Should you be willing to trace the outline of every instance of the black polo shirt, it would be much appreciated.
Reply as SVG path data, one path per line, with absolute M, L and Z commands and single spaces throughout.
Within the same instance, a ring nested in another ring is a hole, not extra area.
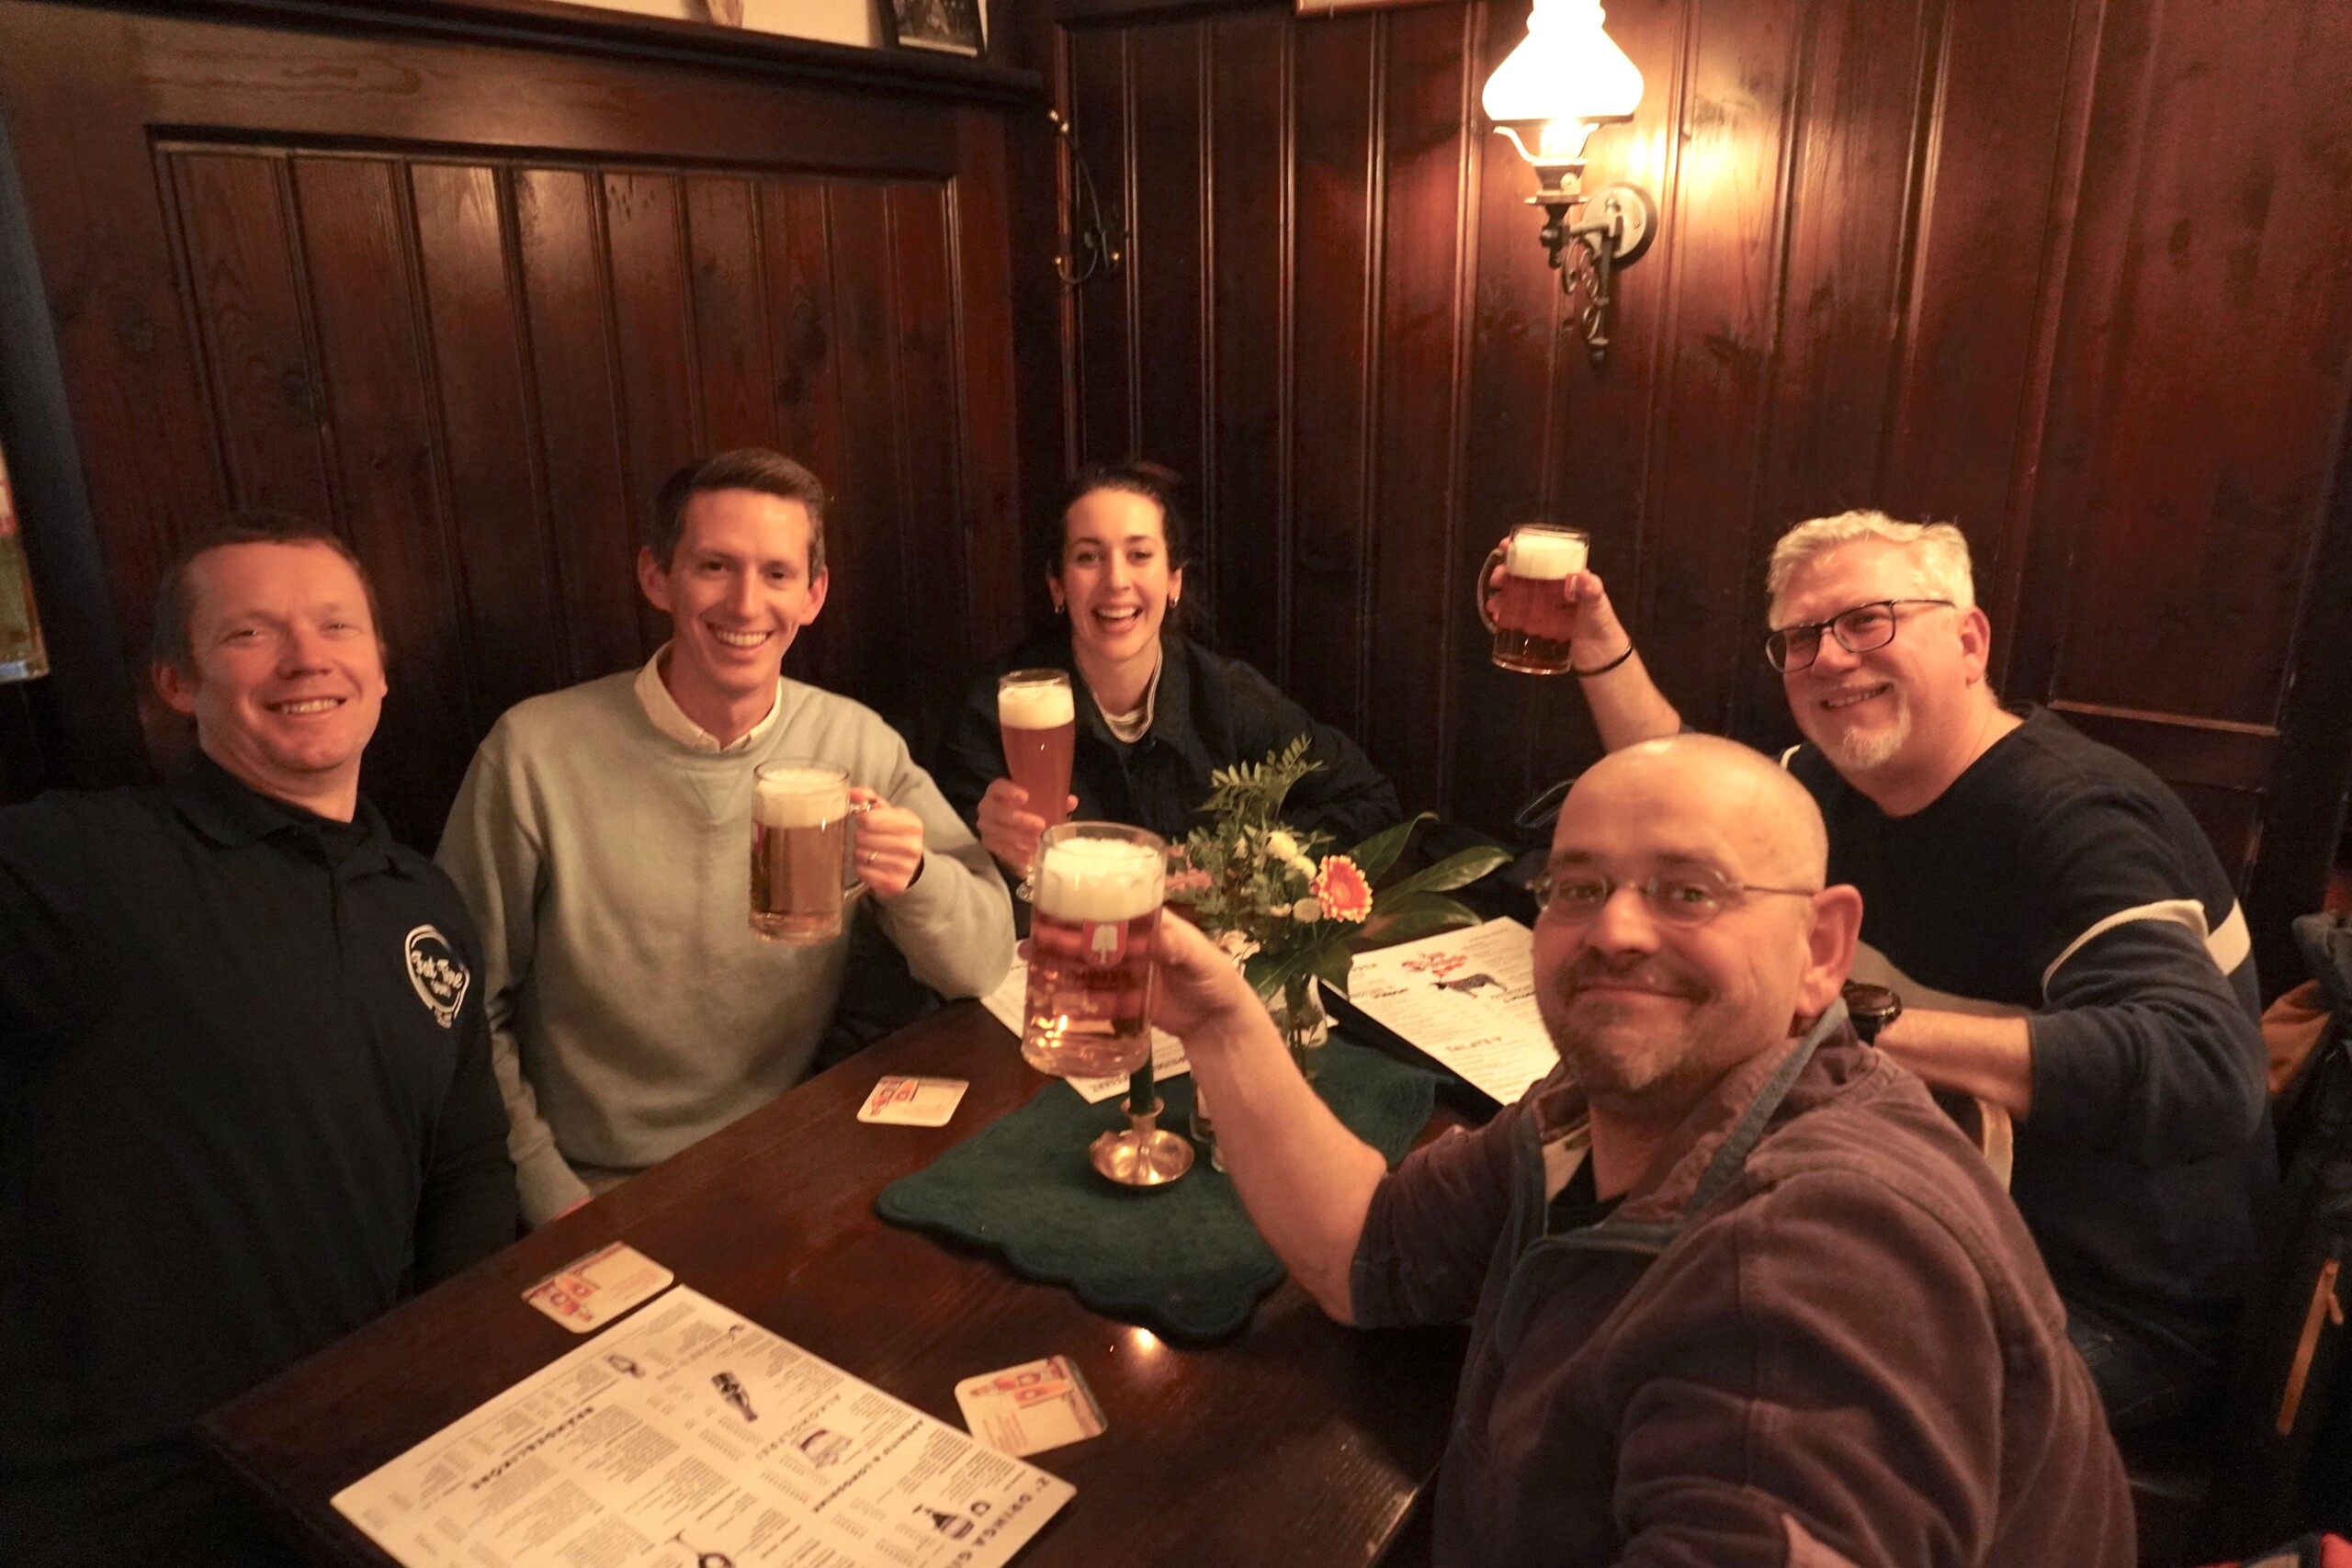
M 513 1239 L 517 1210 L 503 1109 L 491 1067 L 476 935 L 455 889 L 428 860 L 393 842 L 372 805 L 339 825 L 252 791 L 209 761 L 168 788 L 52 794 L 0 813 L 0 1483 L 172 1443 L 196 1416 Z

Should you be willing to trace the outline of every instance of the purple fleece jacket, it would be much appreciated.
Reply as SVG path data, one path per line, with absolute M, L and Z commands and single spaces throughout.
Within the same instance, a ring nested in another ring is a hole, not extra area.
M 1857 1563 L 1905 1568 L 2132 1564 L 2134 1530 L 2123 1473 L 2088 1373 L 2066 1341 L 2064 1311 L 2013 1204 L 1916 1077 L 1852 1038 L 1839 1009 L 1789 1051 L 1769 1051 L 1731 1072 L 1679 1127 L 1648 1176 L 1600 1224 L 1549 1236 L 1543 1147 L 1584 1118 L 1582 1094 L 1556 1073 L 1483 1129 L 1428 1145 L 1385 1180 L 1373 1201 L 1353 1268 L 1353 1310 L 1361 1325 L 1474 1322 L 1433 1521 L 1438 1564 L 1623 1563 L 1779 1567 L 1806 1538 Z

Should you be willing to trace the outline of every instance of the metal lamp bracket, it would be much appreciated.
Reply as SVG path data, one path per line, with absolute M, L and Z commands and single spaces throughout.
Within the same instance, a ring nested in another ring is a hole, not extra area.
M 1566 180 L 1527 199 L 1545 211 L 1548 220 L 1539 237 L 1559 276 L 1563 296 L 1574 301 L 1581 287 L 1585 301 L 1583 310 L 1563 323 L 1577 325 L 1596 363 L 1606 359 L 1614 300 L 1614 272 L 1639 260 L 1656 236 L 1656 208 L 1645 192 L 1629 185 L 1610 186 L 1589 196 L 1566 187 Z

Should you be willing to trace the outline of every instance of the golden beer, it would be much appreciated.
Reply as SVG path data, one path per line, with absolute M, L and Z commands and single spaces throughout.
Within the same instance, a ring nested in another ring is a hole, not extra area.
M 1090 1077 L 1131 1073 L 1149 1056 L 1151 998 L 1165 881 L 1165 846 L 1155 835 L 1122 825 L 1080 822 L 1049 829 L 1040 848 L 1030 940 L 1022 1055 L 1031 1065 L 1057 1077 Z
M 1521 672 L 1548 675 L 1568 672 L 1576 615 L 1564 592 L 1564 581 L 1586 568 L 1589 538 L 1582 531 L 1528 525 L 1516 529 L 1501 550 L 1489 557 L 1481 582 L 1481 616 L 1493 634 L 1491 661 L 1498 667 Z M 1504 571 L 1499 584 L 1489 583 L 1498 554 Z
M 755 774 L 751 841 L 751 929 L 763 940 L 786 945 L 814 945 L 834 941 L 843 932 L 843 906 L 863 890 L 846 875 L 853 815 L 845 774 L 839 769 L 816 764 L 777 763 L 760 766 Z
M 1056 669 L 1012 671 L 1000 678 L 998 703 L 1001 740 L 1010 779 L 1028 795 L 1028 810 L 1043 818 L 1049 828 L 1065 821 L 1074 758 L 1075 701 L 1068 674 Z

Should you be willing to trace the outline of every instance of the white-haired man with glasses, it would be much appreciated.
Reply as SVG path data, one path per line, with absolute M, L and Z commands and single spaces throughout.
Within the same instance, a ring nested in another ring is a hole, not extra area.
M 2275 1172 L 2251 942 L 2233 886 L 2195 820 L 2170 789 L 2137 761 L 2085 738 L 2044 707 L 2002 705 L 1986 680 L 1991 626 L 1975 601 L 1966 543 L 1957 528 L 1856 512 L 1799 524 L 1777 543 L 1767 573 L 1770 628 L 1765 649 L 1806 741 L 1782 759 L 1820 806 L 1830 835 L 1829 875 L 1861 889 L 1867 909 L 1854 978 L 1892 990 L 1875 1043 L 1933 1086 L 1978 1097 L 2015 1120 L 2015 1197 L 2069 1308 L 2069 1325 L 2119 1430 L 2177 1412 L 2212 1392 Z M 1604 744 L 1611 750 L 1679 729 L 1680 717 L 1650 680 L 1595 574 L 1582 573 L 1566 587 L 1577 613 L 1573 660 Z
M 1838 1000 L 1864 911 L 1855 888 L 1828 883 L 1826 830 L 1808 792 L 1764 756 L 1722 738 L 1683 734 L 1619 751 L 1577 780 L 1556 825 L 1533 936 L 1535 998 L 1564 1066 L 1477 1132 L 1433 1140 L 1391 1174 L 1302 1081 L 1267 1016 L 1228 959 L 1182 921 L 1163 921 L 1157 1021 L 1181 1036 L 1218 1117 L 1220 1147 L 1251 1220 L 1300 1281 L 1336 1319 L 1363 1325 L 1470 1322 L 1471 1335 L 1432 1516 L 1432 1560 L 1450 1564 L 1703 1562 L 1714 1568 L 1894 1563 L 1928 1568 L 2103 1568 L 2132 1562 L 2132 1521 L 2122 1473 L 2088 1373 L 2067 1343 L 2066 1312 L 1998 1182 L 1917 1079 L 1853 1037 Z

